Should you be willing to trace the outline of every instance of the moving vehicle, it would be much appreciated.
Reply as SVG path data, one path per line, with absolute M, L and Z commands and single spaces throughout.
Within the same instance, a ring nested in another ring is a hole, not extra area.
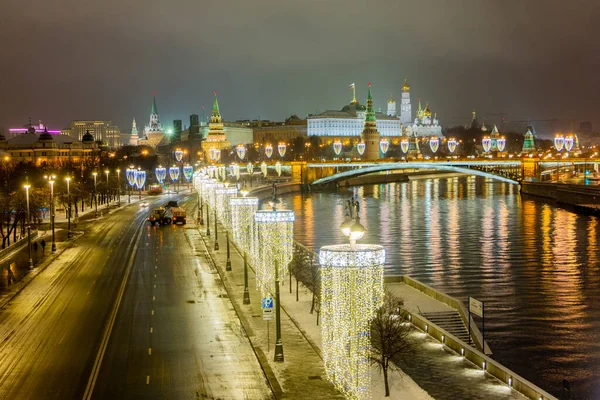
M 152 211 L 148 218 L 148 220 L 154 227 L 156 224 L 163 225 L 171 224 L 172 222 L 171 216 L 170 218 L 167 212 L 171 209 L 169 208 L 162 207 L 158 207 Z
M 179 207 L 175 207 L 171 209 L 172 221 L 173 224 L 179 224 L 186 225 L 186 213 L 185 209 Z

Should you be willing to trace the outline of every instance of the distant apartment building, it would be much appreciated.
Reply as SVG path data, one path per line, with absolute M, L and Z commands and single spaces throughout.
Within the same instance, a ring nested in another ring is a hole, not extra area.
M 253 143 L 276 143 L 280 141 L 288 142 L 298 137 L 307 137 L 307 120 L 300 119 L 297 115 L 293 115 L 282 122 L 275 122 L 266 120 L 249 120 L 237 121 L 240 125 L 252 128 L 253 132 Z

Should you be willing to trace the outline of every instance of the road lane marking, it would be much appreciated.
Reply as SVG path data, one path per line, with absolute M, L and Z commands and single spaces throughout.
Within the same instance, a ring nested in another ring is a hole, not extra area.
M 155 300 L 155 296 L 153 296 L 152 300 L 154 301 Z
M 103 358 L 108 345 L 109 340 L 117 315 L 120 304 L 124 294 L 127 283 L 138 247 L 142 236 L 142 229 L 140 229 L 136 240 L 132 237 L 133 248 L 125 273 L 124 278 L 119 289 L 116 300 L 108 320 L 98 353 L 95 360 L 83 397 L 84 400 L 88 400 L 91 399 L 96 381 L 101 367 Z M 143 226 L 143 222 L 139 227 L 140 228 Z
M 148 350 L 148 355 L 151 355 L 152 354 L 152 350 L 150 347 Z
M 156 288 L 156 284 L 154 284 L 154 288 Z
M 150 333 L 153 333 L 153 327 L 150 327 Z
M 147 375 L 146 380 L 146 381 L 147 386 L 150 382 L 150 377 L 151 376 Z
M 151 315 L 154 315 L 154 310 L 152 310 L 151 313 Z
M 157 276 L 157 274 L 154 274 L 155 279 Z

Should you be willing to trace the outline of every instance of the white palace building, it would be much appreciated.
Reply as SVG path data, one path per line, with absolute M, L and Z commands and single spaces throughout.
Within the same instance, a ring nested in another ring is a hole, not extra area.
M 399 137 L 403 136 L 414 137 L 442 137 L 442 129 L 435 115 L 431 113 L 427 103 L 424 110 L 419 100 L 418 110 L 413 120 L 412 115 L 412 110 L 410 96 L 410 87 L 405 79 L 402 89 L 402 96 L 399 116 L 396 112 L 396 101 L 391 97 L 387 105 L 387 113 L 376 113 L 376 125 L 381 137 Z M 359 138 L 364 127 L 366 107 L 356 100 L 354 84 L 349 87 L 353 89 L 354 96 L 351 103 L 343 107 L 340 111 L 334 110 L 329 110 L 316 115 L 312 115 L 307 118 L 307 136 L 317 136 L 323 139 L 346 138 L 354 137 Z

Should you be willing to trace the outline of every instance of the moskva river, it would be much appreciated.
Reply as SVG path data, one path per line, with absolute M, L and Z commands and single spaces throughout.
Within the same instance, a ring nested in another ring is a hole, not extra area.
M 316 251 L 323 245 L 345 243 L 345 238 L 339 228 L 344 218 L 344 202 L 354 194 L 361 204 L 360 221 L 367 231 L 360 243 L 382 244 L 386 250 L 386 274 L 406 274 L 466 302 L 469 295 L 485 302 L 486 316 L 485 326 L 486 338 L 494 353 L 495 358 L 517 373 L 556 395 L 560 395 L 563 379 L 569 379 L 574 399 L 600 399 L 600 226 L 597 217 L 580 215 L 538 200 L 521 197 L 518 186 L 473 176 L 456 177 L 427 179 L 283 196 L 285 205 L 296 212 L 295 239 Z

